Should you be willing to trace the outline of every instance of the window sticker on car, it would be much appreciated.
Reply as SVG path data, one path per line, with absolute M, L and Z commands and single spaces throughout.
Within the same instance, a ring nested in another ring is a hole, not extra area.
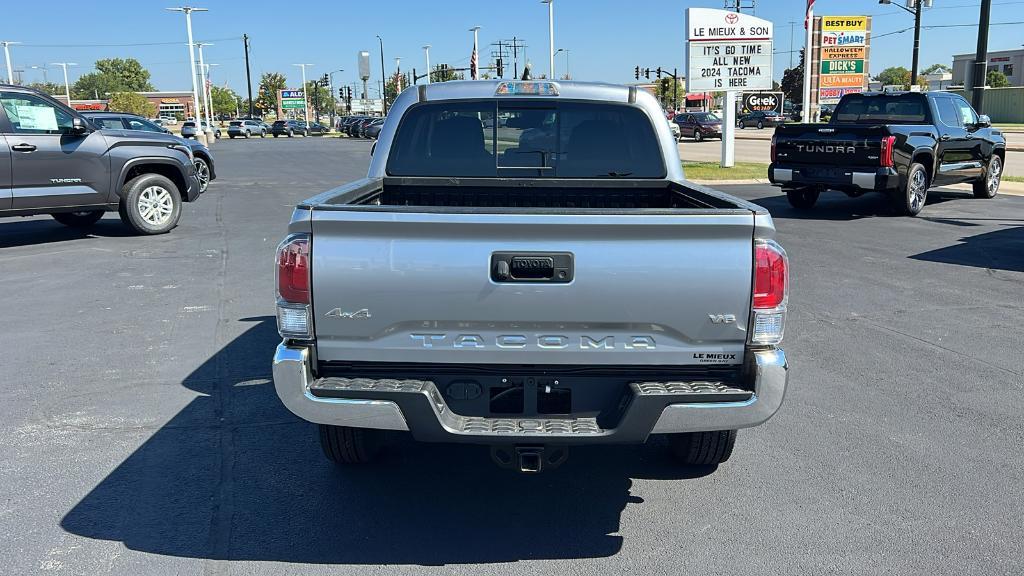
M 16 108 L 20 123 L 20 128 L 24 130 L 34 130 L 57 131 L 58 127 L 55 111 L 52 107 L 44 106 L 17 105 Z

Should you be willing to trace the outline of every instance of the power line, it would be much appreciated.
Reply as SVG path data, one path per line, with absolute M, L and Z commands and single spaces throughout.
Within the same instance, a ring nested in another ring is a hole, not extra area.
M 79 48 L 102 47 L 134 47 L 157 46 L 176 46 L 187 45 L 187 42 L 155 42 L 153 43 L 131 43 L 109 44 L 40 44 L 26 43 L 21 45 L 22 47 L 41 48 Z M 210 39 L 203 39 L 207 42 L 219 42 L 242 39 L 239 35 L 238 37 L 233 37 Z

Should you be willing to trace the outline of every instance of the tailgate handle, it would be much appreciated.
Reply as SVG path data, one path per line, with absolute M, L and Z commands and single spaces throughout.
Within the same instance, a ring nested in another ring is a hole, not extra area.
M 567 283 L 573 281 L 573 254 L 566 252 L 494 252 L 491 258 L 491 278 L 494 282 L 505 283 L 533 282 L 538 283 Z

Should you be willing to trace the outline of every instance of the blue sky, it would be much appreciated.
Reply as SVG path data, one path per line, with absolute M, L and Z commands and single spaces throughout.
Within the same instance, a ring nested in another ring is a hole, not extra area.
M 211 79 L 218 85 L 227 84 L 244 96 L 245 76 L 241 34 L 251 36 L 251 60 L 254 85 L 263 71 L 285 72 L 293 86 L 300 84 L 300 71 L 291 63 L 314 63 L 310 77 L 341 68 L 347 71 L 335 75 L 336 81 L 355 82 L 358 50 L 370 50 L 374 77 L 379 77 L 378 33 L 384 38 L 385 64 L 390 74 L 399 55 L 403 70 L 424 68 L 423 44 L 431 44 L 431 62 L 467 67 L 472 43 L 471 26 L 480 25 L 481 62 L 487 62 L 490 42 L 515 36 L 527 42 L 526 56 L 540 73 L 547 70 L 547 7 L 536 0 L 483 1 L 453 0 L 434 1 L 400 0 L 368 2 L 309 0 L 301 3 L 211 0 L 195 3 L 211 11 L 193 15 L 195 40 L 214 42 L 205 52 L 207 62 L 216 63 Z M 43 80 L 42 72 L 29 66 L 61 61 L 77 61 L 81 66 L 71 69 L 71 79 L 89 71 L 97 58 L 134 56 L 151 71 L 153 84 L 160 90 L 190 89 L 184 16 L 162 9 L 179 3 L 155 0 L 103 0 L 101 9 L 82 10 L 82 1 L 38 0 L 34 2 L 5 2 L 0 39 L 24 42 L 11 48 L 15 68 L 25 68 L 25 82 Z M 617 0 L 555 0 L 555 48 L 569 48 L 570 70 L 575 79 L 632 82 L 634 65 L 683 69 L 684 11 L 687 6 L 721 8 L 721 1 Z M 880 36 L 913 26 L 913 17 L 896 7 L 879 5 L 876 0 L 817 0 L 817 15 L 874 14 L 871 71 L 894 65 L 910 66 L 913 32 Z M 795 50 L 802 45 L 803 0 L 758 0 L 755 15 L 775 22 L 776 78 L 789 64 L 791 20 Z M 937 62 L 951 64 L 952 54 L 975 51 L 977 26 L 923 30 L 921 67 Z M 979 0 L 934 0 L 935 7 L 924 14 L 924 25 L 977 24 Z M 1024 42 L 1023 25 L 992 26 L 989 50 L 1016 49 Z M 992 22 L 1024 21 L 1024 0 L 993 0 Z M 562 74 L 566 65 L 565 53 L 557 55 L 556 74 Z M 62 78 L 58 67 L 48 71 L 50 81 Z M 300 31 L 303 21 L 311 22 L 309 33 Z M 301 5 L 308 8 L 301 17 L 297 8 Z

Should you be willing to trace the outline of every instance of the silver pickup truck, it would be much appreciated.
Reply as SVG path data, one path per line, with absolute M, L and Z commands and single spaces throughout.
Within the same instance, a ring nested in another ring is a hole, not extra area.
M 653 434 L 666 434 L 683 464 L 716 465 L 729 459 L 738 429 L 762 424 L 780 408 L 787 382 L 787 362 L 781 348 L 788 294 L 787 256 L 774 239 L 773 221 L 764 208 L 684 180 L 675 142 L 654 97 L 633 87 L 573 82 L 468 81 L 411 87 L 398 97 L 375 145 L 368 176 L 298 204 L 277 255 L 277 319 L 282 338 L 272 363 L 276 390 L 284 405 L 301 418 L 318 424 L 323 451 L 334 462 L 349 464 L 371 460 L 388 431 L 407 431 L 418 441 L 486 444 L 497 464 L 529 473 L 561 464 L 574 444 L 643 443 Z

